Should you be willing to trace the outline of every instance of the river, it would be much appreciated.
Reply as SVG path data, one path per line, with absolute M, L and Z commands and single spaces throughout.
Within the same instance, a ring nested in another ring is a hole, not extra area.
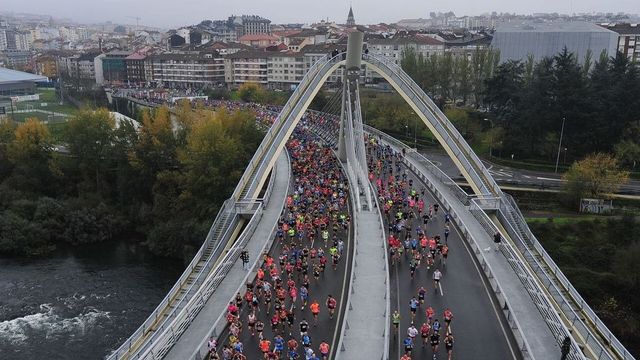
M 183 266 L 182 262 L 163 260 L 153 257 L 143 248 L 131 242 L 122 241 L 88 245 L 62 251 L 49 258 L 32 260 L 0 259 L 0 360 L 25 359 L 102 359 L 112 351 L 138 327 L 164 297 L 181 273 Z

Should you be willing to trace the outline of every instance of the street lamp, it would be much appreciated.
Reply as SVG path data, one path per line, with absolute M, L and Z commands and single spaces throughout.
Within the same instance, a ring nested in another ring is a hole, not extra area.
M 485 118 L 484 121 L 488 121 L 490 124 L 490 158 L 492 158 L 492 154 L 493 138 L 493 122 L 489 119 Z
M 555 170 L 554 172 L 557 173 L 559 163 L 560 153 L 560 152 L 562 148 L 562 142 L 564 130 L 565 122 L 565 117 L 563 117 L 562 121 L 560 137 L 559 141 L 557 157 L 556 161 Z
M 564 149 L 564 155 L 563 164 L 566 164 L 566 160 L 568 148 L 566 146 Z

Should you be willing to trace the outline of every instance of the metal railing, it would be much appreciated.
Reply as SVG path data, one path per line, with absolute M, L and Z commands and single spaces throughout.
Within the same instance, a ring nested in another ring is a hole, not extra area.
M 525 264 L 518 255 L 517 250 L 509 243 L 504 241 L 499 244 L 499 249 L 520 280 L 547 325 L 555 338 L 558 345 L 561 345 L 566 337 L 573 338 L 571 333 L 562 320 L 556 310 L 536 276 Z M 484 208 L 483 200 L 479 199 L 472 199 L 469 208 L 470 213 L 475 217 L 478 222 L 485 230 L 488 235 L 492 237 L 496 233 L 502 233 L 488 216 Z M 580 348 L 575 341 L 572 341 L 568 359 L 585 359 Z
M 585 343 L 598 359 L 612 359 L 616 357 L 623 359 L 636 359 L 630 353 L 611 332 L 573 286 L 552 259 L 530 230 L 519 209 L 510 195 L 506 194 L 500 204 L 499 215 L 503 217 L 507 231 L 517 242 L 518 248 L 540 279 L 574 329 L 579 333 Z M 609 351 L 613 351 L 614 357 Z
M 224 330 L 227 325 L 225 317 L 226 313 L 225 309 L 214 322 L 207 334 L 200 342 L 193 353 L 188 359 L 195 360 L 203 360 L 208 352 L 207 345 L 207 340 L 212 336 L 216 337 Z M 255 266 L 261 261 L 257 255 L 254 264 L 247 274 L 243 282 L 233 294 L 228 301 L 234 301 L 236 292 L 240 292 L 245 285 L 247 279 L 256 276 Z M 271 231 L 267 238 L 267 240 L 263 246 L 261 253 L 270 248 L 275 238 L 277 227 L 277 222 L 275 222 Z M 273 193 L 273 189 L 275 181 L 275 172 L 274 172 L 264 196 L 264 204 L 268 204 Z M 287 159 L 287 163 L 290 163 L 290 156 L 287 150 L 284 153 Z M 289 175 L 289 182 L 287 188 L 289 190 L 291 178 Z M 284 200 L 286 196 L 283 200 L 282 206 L 284 206 Z
M 156 359 L 163 358 L 170 350 L 206 303 L 211 294 L 215 291 L 239 257 L 248 240 L 253 234 L 255 228 L 261 219 L 263 210 L 261 206 L 259 211 L 254 215 L 247 225 L 242 234 L 230 249 L 226 253 L 223 258 L 212 272 L 207 277 L 202 286 L 199 286 L 196 293 L 181 310 L 172 322 L 168 325 L 160 329 L 157 339 L 138 357 L 141 359 Z
M 213 223 L 203 244 L 183 273 L 165 297 L 151 314 L 136 331 L 113 352 L 108 357 L 108 359 L 132 358 L 131 354 L 132 348 L 135 353 L 144 342 L 144 337 L 155 327 L 159 326 L 168 319 L 174 316 L 175 310 L 182 301 L 189 295 L 189 291 L 206 269 L 210 269 L 209 265 L 216 260 L 215 251 L 212 251 L 206 259 L 205 264 L 199 265 L 203 259 L 205 250 L 213 244 L 220 244 L 224 238 L 228 235 L 229 224 L 233 221 L 229 220 L 236 215 L 232 213 L 233 203 L 230 199 L 224 202 Z M 180 293 L 189 280 L 195 273 L 196 277 L 184 292 L 186 296 L 180 297 Z M 216 233 L 221 233 L 223 236 L 215 236 Z

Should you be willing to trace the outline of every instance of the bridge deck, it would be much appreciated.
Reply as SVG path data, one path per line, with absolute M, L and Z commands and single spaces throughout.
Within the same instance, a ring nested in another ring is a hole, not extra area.
M 550 330 L 522 284 L 504 257 L 501 253 L 490 250 L 483 255 L 492 268 L 496 281 L 500 283 L 505 297 L 509 299 L 511 306 L 510 310 L 518 320 L 523 331 L 527 336 L 531 352 L 530 356 L 535 359 L 550 359 L 559 358 L 560 350 Z M 436 187 L 443 196 L 445 201 L 453 208 L 477 242 L 480 249 L 492 248 L 494 244 L 491 238 L 468 210 L 450 190 L 430 173 L 422 163 L 412 160 L 411 154 L 407 157 L 413 164 Z M 401 151 L 394 144 L 390 144 L 397 151 Z M 445 287 L 448 281 L 443 280 Z M 472 300 L 477 302 L 477 297 Z M 464 291 L 460 295 L 464 297 Z M 401 304 L 404 308 L 407 304 Z
M 183 334 L 167 355 L 166 359 L 189 359 L 193 353 L 199 346 L 204 338 L 208 336 L 216 320 L 225 312 L 230 299 L 238 292 L 240 288 L 244 289 L 244 284 L 249 273 L 243 269 L 241 261 L 237 261 L 216 290 L 211 296 L 205 305 L 195 318 L 187 330 Z M 271 234 L 283 209 L 290 178 L 290 164 L 284 151 L 279 157 L 274 168 L 275 180 L 270 199 L 264 209 L 262 217 L 246 247 L 250 257 L 250 263 L 252 264 L 259 260 L 263 249 L 267 248 L 272 239 Z M 223 319 L 223 324 L 227 322 Z
M 355 215 L 357 231 L 355 262 L 353 269 L 354 275 L 350 300 L 352 307 L 348 310 L 345 320 L 349 326 L 344 331 L 342 343 L 345 351 L 340 351 L 335 357 L 345 359 L 379 359 L 384 352 L 385 347 L 383 333 L 387 325 L 385 311 L 386 307 L 387 269 L 384 263 L 385 248 L 383 247 L 385 238 L 377 207 L 374 211 L 363 211 Z

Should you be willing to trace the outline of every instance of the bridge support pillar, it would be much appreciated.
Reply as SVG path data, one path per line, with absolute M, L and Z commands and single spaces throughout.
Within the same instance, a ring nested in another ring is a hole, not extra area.
M 358 81 L 361 71 L 363 36 L 362 32 L 354 32 L 349 34 L 347 48 L 346 62 L 343 80 L 341 115 L 338 148 L 338 157 L 346 166 L 347 175 L 352 186 L 350 194 L 356 198 L 356 211 L 367 210 L 372 210 L 372 195 L 368 180 L 368 171 L 364 141 L 364 134 L 361 111 Z

